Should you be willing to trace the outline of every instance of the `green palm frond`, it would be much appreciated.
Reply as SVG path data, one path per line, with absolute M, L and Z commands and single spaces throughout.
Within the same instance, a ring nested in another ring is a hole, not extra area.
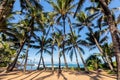
M 78 11 L 82 8 L 83 4 L 85 1 L 86 0 L 79 0 L 77 8 L 75 12 L 74 17 L 75 17 Z

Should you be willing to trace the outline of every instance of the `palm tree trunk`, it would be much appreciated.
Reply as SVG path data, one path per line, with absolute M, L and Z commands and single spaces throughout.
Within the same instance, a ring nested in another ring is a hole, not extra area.
M 7 67 L 7 71 L 12 71 L 15 66 L 18 59 L 18 57 L 20 53 L 21 52 L 23 47 L 25 43 L 27 38 L 26 37 L 20 46 L 20 47 L 19 51 L 18 51 L 16 56 L 12 63 Z
M 103 55 L 102 53 L 102 56 L 101 56 L 105 64 L 106 62 L 107 64 L 107 61 Z
M 78 51 L 83 64 L 86 72 L 87 70 L 88 72 L 87 66 L 84 60 L 80 50 L 78 46 L 78 44 L 76 47 Z
M 54 71 L 54 67 L 53 56 L 53 51 L 54 45 L 52 45 L 52 52 L 51 59 L 52 67 L 52 71 Z
M 28 54 L 30 43 L 28 41 L 28 44 L 26 52 L 25 61 L 24 66 L 24 70 L 23 70 L 25 74 L 26 70 L 27 62 L 28 58 Z
M 65 41 L 66 35 L 65 30 L 66 32 L 65 25 L 65 18 L 63 18 L 63 24 L 64 30 L 63 28 L 64 32 L 64 36 L 63 45 L 63 55 L 65 66 L 68 70 L 68 66 L 67 61 L 65 55 Z
M 74 48 L 76 60 L 77 65 L 80 70 L 80 66 L 78 60 L 77 53 L 75 49 L 75 46 Z
M 108 7 L 108 6 L 105 2 L 104 0 L 99 0 L 100 3 L 104 11 L 104 13 L 107 17 L 109 28 L 112 38 L 113 43 L 114 51 L 116 57 L 117 69 L 117 80 L 120 80 L 120 39 L 118 35 L 118 31 L 116 30 L 118 30 L 116 26 L 115 21 L 113 18 L 112 14 L 109 8 Z
M 53 56 L 54 46 L 55 40 L 55 36 L 53 36 L 52 49 L 51 61 L 52 65 L 52 71 L 54 71 L 54 67 Z M 51 25 L 52 29 L 52 33 L 54 33 L 53 25 L 52 27 Z
M 42 57 L 42 51 L 40 56 L 38 65 L 37 69 L 38 71 L 41 63 Z
M 106 54 L 108 53 L 105 53 L 106 61 L 107 61 L 109 66 L 111 70 L 115 70 L 113 68 L 113 66 L 110 60 L 108 55 Z
M 42 58 L 43 66 L 44 69 L 46 70 L 46 69 L 44 61 L 43 56 L 40 58 Z
M 59 63 L 58 72 L 58 76 L 61 72 L 61 65 L 60 54 L 60 50 L 58 48 L 58 55 Z
M 111 64 L 109 58 L 108 60 L 108 56 L 105 52 L 105 59 L 110 69 L 113 71 L 113 66 Z M 97 41 L 95 37 L 93 36 L 95 42 L 97 47 L 103 56 L 104 52 Z

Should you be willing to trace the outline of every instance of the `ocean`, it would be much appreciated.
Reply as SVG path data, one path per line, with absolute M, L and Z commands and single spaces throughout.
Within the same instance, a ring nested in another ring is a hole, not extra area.
M 29 64 L 28 66 L 27 64 L 26 70 L 36 70 L 38 65 L 36 64 Z M 77 64 L 68 64 L 68 67 L 72 67 L 76 68 L 77 66 Z M 45 66 L 49 68 L 50 66 L 51 68 L 51 64 L 45 64 Z M 59 66 L 58 64 L 54 64 L 54 66 L 55 68 Z M 23 69 L 23 66 L 19 66 L 18 69 Z M 61 64 L 61 67 L 65 67 L 65 65 L 63 64 Z M 79 66 L 82 68 L 85 66 L 81 65 Z M 40 65 L 41 69 L 43 66 L 44 65 Z

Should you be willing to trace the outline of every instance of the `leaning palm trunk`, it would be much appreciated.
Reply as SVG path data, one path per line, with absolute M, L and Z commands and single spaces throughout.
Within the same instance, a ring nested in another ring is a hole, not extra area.
M 110 60 L 108 55 L 106 54 L 108 53 L 105 53 L 105 57 L 108 64 L 111 70 L 114 70 L 113 67 L 111 60 Z
M 105 54 L 105 61 L 106 61 L 110 69 L 113 71 L 113 66 L 111 64 L 110 59 L 109 61 L 107 53 L 104 53 L 103 51 L 99 44 L 94 36 L 93 37 L 97 47 L 103 56 L 103 54 Z M 104 57 L 103 58 L 104 60 Z
M 51 59 L 52 67 L 52 71 L 54 71 L 54 67 L 53 56 L 53 51 L 54 45 L 52 45 L 52 52 Z
M 78 46 L 78 44 L 76 47 L 78 51 L 83 64 L 86 72 L 87 70 L 88 72 L 87 66 L 84 60 L 80 50 Z
M 63 18 L 63 24 L 64 30 L 64 34 L 63 47 L 63 55 L 65 66 L 68 70 L 68 66 L 67 61 L 65 55 L 65 40 L 66 36 L 64 35 L 66 35 L 65 30 L 65 18 Z
M 51 61 L 52 65 L 52 71 L 54 71 L 54 67 L 53 56 L 54 46 L 55 40 L 55 36 L 53 36 L 52 49 Z M 52 29 L 52 33 L 54 33 L 53 25 L 52 27 L 51 25 Z
M 40 58 L 42 58 L 43 66 L 44 69 L 46 70 L 46 69 L 44 61 L 43 56 Z
M 18 51 L 16 56 L 12 63 L 7 67 L 7 71 L 12 71 L 15 66 L 17 62 L 18 58 L 19 55 L 22 50 L 23 47 L 25 43 L 27 38 L 26 37 L 22 43 L 21 43 L 19 51 Z
M 42 52 L 39 59 L 39 61 L 37 69 L 38 71 L 41 63 L 42 56 Z
M 112 38 L 113 43 L 114 51 L 116 57 L 117 69 L 117 80 L 120 80 L 120 39 L 118 35 L 118 31 L 116 30 L 118 30 L 116 26 L 115 21 L 113 18 L 112 14 L 109 8 L 108 9 L 108 5 L 103 1 L 105 0 L 99 0 L 100 4 L 102 7 L 104 11 L 104 13 L 107 17 L 109 28 Z
M 114 67 L 115 67 L 113 63 L 112 58 L 113 57 L 109 56 L 109 59 L 114 69 Z
M 29 47 L 30 43 L 28 41 L 28 44 L 26 52 L 25 60 L 24 67 L 24 71 L 23 69 L 24 73 L 26 72 L 26 68 L 27 64 L 28 56 Z
M 74 48 L 76 60 L 77 65 L 80 70 L 80 66 L 78 60 L 77 53 L 75 49 L 75 46 Z

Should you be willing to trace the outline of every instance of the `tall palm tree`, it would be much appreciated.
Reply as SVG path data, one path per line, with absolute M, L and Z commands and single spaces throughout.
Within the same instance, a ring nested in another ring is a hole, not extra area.
M 24 70 L 23 69 L 24 73 L 26 72 L 27 62 L 28 58 L 28 54 L 30 46 L 30 41 L 28 41 L 28 43 L 26 51 L 25 57 Z
M 21 26 L 21 29 L 24 29 L 23 26 L 23 25 L 27 27 L 26 29 L 25 27 L 26 32 L 25 30 L 25 34 L 24 32 L 23 35 L 19 35 L 21 36 L 17 39 L 20 40 L 20 48 L 13 62 L 8 66 L 7 71 L 12 71 L 17 61 L 19 55 L 22 50 L 22 48 L 23 48 L 25 43 L 27 40 L 28 36 L 31 37 L 28 35 L 30 31 L 30 34 L 33 34 L 34 28 L 34 20 L 38 21 L 36 19 L 37 15 L 36 15 L 34 10 L 36 9 L 37 10 L 41 11 L 41 7 L 40 4 L 35 1 L 30 1 L 28 2 L 27 0 L 25 1 L 21 0 L 22 3 L 23 1 L 24 5 L 20 5 L 22 6 L 22 9 L 24 9 L 28 11 L 28 13 L 25 13 L 28 14 L 29 13 L 31 15 L 26 15 L 30 18 L 26 19 L 24 20 L 26 21 L 22 21 L 21 20 L 20 24 L 17 25 Z M 36 4 L 38 5 L 33 5 Z M 22 33 L 21 30 L 20 32 Z M 21 25 L 21 21 L 22 23 Z
M 109 28 L 112 38 L 114 48 L 114 52 L 116 56 L 117 61 L 116 59 L 117 65 L 117 80 L 120 80 L 120 55 L 119 57 L 120 51 L 120 40 L 117 27 L 115 23 L 115 20 L 114 20 L 111 12 L 109 8 L 108 7 L 109 3 L 108 5 L 108 2 L 104 2 L 103 0 L 99 0 L 99 2 L 101 6 L 104 11 L 103 14 L 105 14 L 107 16 L 107 20 L 109 27 Z
M 69 53 L 71 61 L 72 61 L 73 55 L 74 54 L 75 54 L 76 60 L 76 62 L 79 69 L 80 67 L 78 60 L 77 53 L 75 46 L 75 42 L 78 37 L 74 35 L 75 36 L 71 36 L 71 34 L 69 34 L 69 39 L 68 37 L 67 43 L 68 47 L 65 48 L 65 51 L 67 51 L 67 55 Z
M 55 35 L 52 35 L 51 44 L 52 45 L 51 50 L 51 59 L 52 67 L 52 71 L 54 71 L 54 67 L 53 56 L 54 51 L 55 47 Z M 54 34 L 54 29 L 51 30 L 53 31 L 52 34 Z
M 111 11 L 109 7 L 107 6 L 111 3 L 109 2 L 113 0 L 103 1 L 105 0 L 99 0 L 94 2 L 98 4 L 98 2 L 101 9 L 101 12 L 105 15 L 106 15 L 109 28 L 112 38 L 114 48 L 114 52 L 116 56 L 117 70 L 117 80 L 120 80 L 120 55 L 119 57 L 120 51 L 120 40 L 118 32 L 117 26 L 115 22 L 115 19 L 114 19 Z M 79 4 L 77 9 L 76 12 L 78 11 L 79 7 L 80 4 Z M 82 1 L 83 0 L 80 0 L 79 3 Z
M 111 70 L 113 70 L 113 66 L 111 65 L 110 61 L 106 55 L 105 57 L 104 54 L 107 54 L 103 51 L 102 47 L 102 43 L 103 44 L 106 42 L 107 38 L 106 36 L 105 36 L 101 38 L 101 35 L 105 32 L 102 31 L 101 33 L 100 31 L 92 32 L 92 30 L 90 30 L 90 33 L 86 33 L 87 37 L 86 39 L 88 42 L 88 43 L 91 47 L 91 49 L 97 47 L 98 48 L 100 52 L 103 56 L 104 57 L 103 60 L 105 59 L 106 63 L 108 63 L 109 66 Z
M 31 47 L 38 49 L 40 50 L 35 54 L 41 53 L 40 54 L 40 56 L 38 65 L 37 69 L 39 69 L 41 62 L 42 59 L 44 69 L 46 69 L 43 57 L 43 53 L 45 53 L 45 52 L 49 54 L 51 54 L 50 47 L 50 45 L 51 39 L 46 37 L 49 37 L 47 35 L 43 33 L 43 35 L 37 38 L 37 41 L 39 45 L 31 45 Z
M 55 28 L 54 30 L 55 26 L 54 27 L 55 23 L 54 18 L 53 19 L 54 14 L 49 12 L 48 15 L 48 20 L 49 26 L 52 30 L 51 34 L 52 32 L 51 39 L 51 43 L 50 41 L 51 47 L 51 61 L 52 67 L 52 71 L 54 71 L 54 62 L 53 57 L 55 46 L 55 34 L 54 36 Z
M 102 48 L 104 52 L 104 57 L 105 55 L 110 62 L 113 67 L 114 67 L 113 63 L 112 58 L 113 57 L 115 56 L 113 51 L 113 47 L 111 46 L 112 44 L 105 43 L 102 47 Z
M 70 20 L 69 16 L 68 15 L 73 13 L 72 10 L 73 9 L 74 9 L 76 5 L 72 3 L 75 1 L 73 0 L 65 0 L 67 1 L 63 0 L 58 0 L 55 2 L 52 0 L 48 1 L 48 4 L 49 2 L 52 6 L 54 10 L 53 12 L 55 19 L 57 17 L 56 21 L 57 23 L 60 22 L 61 18 L 63 22 L 63 26 L 64 36 L 65 37 L 63 42 L 65 42 L 66 34 L 66 29 L 65 24 L 66 26 L 65 22 L 66 24 L 66 19 Z M 66 68 L 68 68 L 68 66 L 65 55 L 64 51 L 65 47 L 65 45 L 63 45 L 63 56 Z
M 22 39 L 20 36 L 19 39 L 20 40 L 19 47 L 20 47 L 18 51 L 17 52 L 16 56 L 12 63 L 7 67 L 7 71 L 12 71 L 15 66 L 16 63 L 20 53 L 22 51 L 22 47 L 23 48 L 25 43 L 27 39 L 26 38 L 28 37 L 22 36 Z M 18 35 L 17 34 L 17 36 L 18 36 Z
M 59 68 L 58 74 L 61 73 L 61 58 L 60 60 L 61 55 L 61 51 L 60 51 L 62 47 L 63 43 L 63 35 L 61 30 L 56 30 L 58 31 L 54 33 L 56 43 L 58 47 L 58 55 L 59 65 L 58 70 Z
M 107 36 L 103 36 L 103 37 L 101 40 L 100 38 L 103 34 L 107 32 L 107 29 L 106 29 L 99 31 L 93 32 L 93 29 L 91 28 L 93 25 L 90 21 L 90 20 L 94 20 L 94 18 L 91 18 L 95 15 L 94 14 L 90 16 L 87 16 L 84 12 L 80 12 L 77 16 L 77 21 L 80 23 L 75 23 L 75 25 L 78 29 L 78 31 L 81 31 L 86 25 L 87 27 L 87 28 L 89 32 L 88 34 L 87 32 L 87 36 L 89 36 L 89 38 L 87 38 L 90 42 L 91 43 L 87 43 L 92 46 L 91 49 L 96 47 L 97 45 L 97 47 L 103 56 L 104 53 L 101 47 L 101 43 L 102 45 L 105 41 L 106 39 L 107 41 Z M 112 71 L 113 69 L 113 68 L 111 64 L 110 65 L 109 61 L 107 57 L 102 57 L 104 61 L 104 62 L 108 63 L 109 66 Z
M 80 67 L 78 63 L 78 61 L 76 51 L 78 52 L 83 63 L 85 70 L 86 71 L 88 71 L 85 61 L 81 53 L 81 52 L 84 53 L 84 51 L 80 46 L 80 45 L 84 45 L 83 41 L 80 39 L 79 40 L 80 35 L 77 36 L 74 32 L 70 34 L 69 33 L 68 44 L 69 45 L 71 46 L 67 46 L 69 47 L 66 49 L 71 50 L 71 54 L 73 54 L 72 47 L 75 52 L 76 60 L 78 67 Z

